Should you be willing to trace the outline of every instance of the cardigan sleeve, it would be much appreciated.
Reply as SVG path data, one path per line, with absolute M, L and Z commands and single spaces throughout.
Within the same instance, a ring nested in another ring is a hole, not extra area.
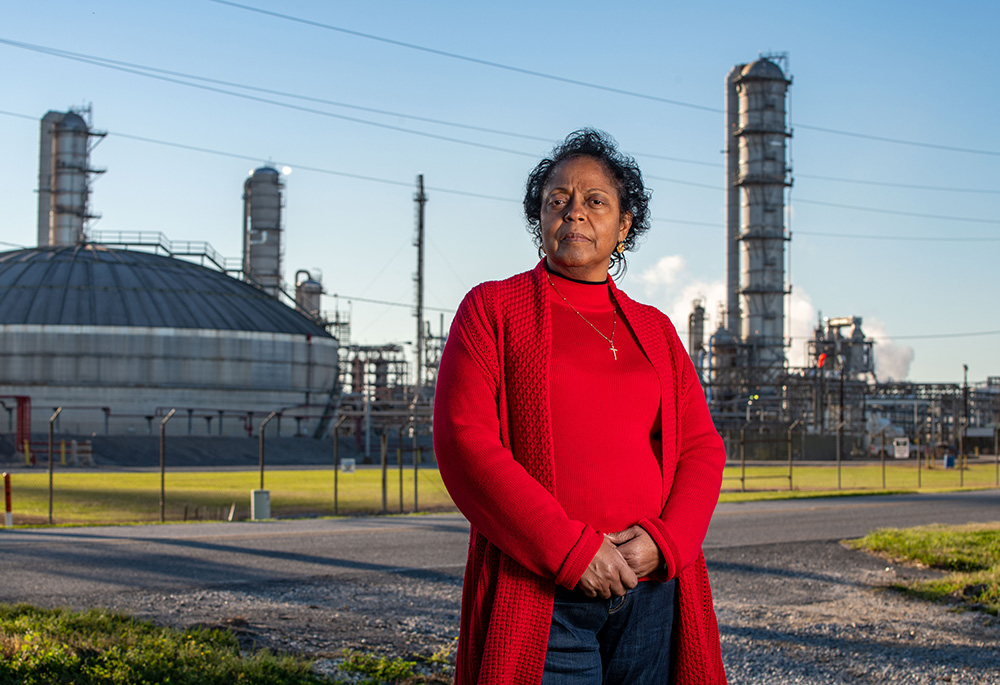
M 433 425 L 435 452 L 442 478 L 454 502 L 474 527 L 491 542 L 527 569 L 568 588 L 574 587 L 600 547 L 604 536 L 581 521 L 570 519 L 553 495 L 529 474 L 503 443 L 500 416 L 500 364 L 496 349 L 496 334 L 479 294 L 475 289 L 466 297 L 453 323 L 440 363 L 436 389 Z
M 675 355 L 679 360 L 677 381 L 680 385 L 677 410 L 678 456 L 673 482 L 660 518 L 643 519 L 639 523 L 651 536 L 663 554 L 666 564 L 666 577 L 672 578 L 697 559 L 719 497 L 726 458 L 724 444 L 713 424 L 702 388 L 692 363 L 686 354 Z

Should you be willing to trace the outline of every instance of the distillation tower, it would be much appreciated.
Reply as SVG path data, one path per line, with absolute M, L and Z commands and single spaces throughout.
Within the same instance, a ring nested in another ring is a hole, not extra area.
M 282 274 L 282 231 L 281 218 L 283 185 L 279 171 L 269 166 L 263 166 L 253 171 L 244 183 L 243 272 L 249 280 L 261 286 L 263 290 L 273 297 L 278 297 L 283 289 Z
M 791 82 L 772 58 L 764 57 L 752 63 L 736 65 L 725 79 L 726 128 L 725 205 L 726 300 L 724 322 L 712 337 L 708 382 L 713 387 L 711 396 L 719 413 L 738 411 L 747 398 L 776 387 L 786 368 L 784 299 L 788 289 L 785 279 L 785 191 L 791 184 L 787 155 L 787 141 L 791 134 L 786 125 L 786 91 Z
M 91 139 L 104 137 L 105 133 L 92 131 L 84 115 L 89 115 L 89 110 L 71 110 L 67 112 L 48 111 L 41 120 L 38 198 L 38 214 L 37 233 L 39 246 L 59 246 L 74 245 L 84 241 L 87 220 L 98 217 L 89 211 L 90 176 L 104 171 L 90 168 Z

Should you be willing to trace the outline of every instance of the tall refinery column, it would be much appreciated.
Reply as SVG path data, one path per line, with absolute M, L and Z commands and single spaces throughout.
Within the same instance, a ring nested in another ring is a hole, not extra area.
M 88 211 L 90 174 L 103 172 L 89 167 L 90 138 L 106 135 L 91 131 L 86 121 L 77 112 L 71 111 L 65 113 L 50 111 L 41 119 L 40 142 L 38 223 L 37 232 L 39 246 L 74 245 L 83 241 L 86 220 L 96 217 Z
M 790 184 L 786 159 L 787 139 L 785 97 L 789 81 L 775 63 L 765 58 L 744 67 L 735 82 L 739 98 L 739 126 L 735 133 L 739 148 L 739 168 L 737 184 L 740 190 L 741 203 L 742 285 L 741 292 L 743 301 L 742 338 L 750 348 L 751 364 L 765 376 L 784 367 L 785 357 L 784 325 L 785 259 L 784 192 Z
M 283 287 L 281 269 L 282 254 L 281 235 L 282 183 L 278 170 L 266 166 L 254 170 L 244 183 L 243 273 L 258 284 L 270 295 L 277 297 Z

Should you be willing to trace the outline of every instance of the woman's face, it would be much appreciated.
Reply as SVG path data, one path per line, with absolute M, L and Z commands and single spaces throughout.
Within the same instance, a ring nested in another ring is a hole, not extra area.
M 563 275 L 579 280 L 602 281 L 607 278 L 610 257 L 619 242 L 627 236 L 632 218 L 630 213 L 621 214 L 617 187 L 602 162 L 587 156 L 575 156 L 560 162 L 552 171 L 542 193 L 540 224 L 543 248 L 550 268 Z

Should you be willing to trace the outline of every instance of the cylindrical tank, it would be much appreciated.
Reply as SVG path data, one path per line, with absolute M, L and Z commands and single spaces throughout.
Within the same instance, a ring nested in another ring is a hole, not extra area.
M 321 322 L 321 297 L 323 293 L 323 285 L 317 280 L 312 278 L 310 272 L 301 270 L 296 273 L 296 309 L 317 322 Z
M 244 273 L 271 295 L 276 297 L 282 289 L 281 264 L 282 253 L 281 234 L 282 183 L 280 173 L 274 168 L 265 166 L 254 170 L 244 183 Z
M 744 308 L 742 324 L 743 337 L 755 350 L 754 364 L 764 369 L 782 368 L 784 364 L 784 298 L 785 292 L 784 269 L 784 191 L 790 183 L 787 178 L 786 149 L 785 95 L 789 82 L 777 65 L 765 58 L 744 66 L 736 83 L 739 99 L 739 184 L 741 191 L 742 290 Z
M 72 111 L 66 113 L 50 111 L 42 118 L 40 136 L 38 238 L 39 246 L 51 245 L 56 246 L 75 245 L 83 240 L 85 222 L 88 217 L 89 161 L 88 143 L 90 132 L 86 121 L 78 114 Z

